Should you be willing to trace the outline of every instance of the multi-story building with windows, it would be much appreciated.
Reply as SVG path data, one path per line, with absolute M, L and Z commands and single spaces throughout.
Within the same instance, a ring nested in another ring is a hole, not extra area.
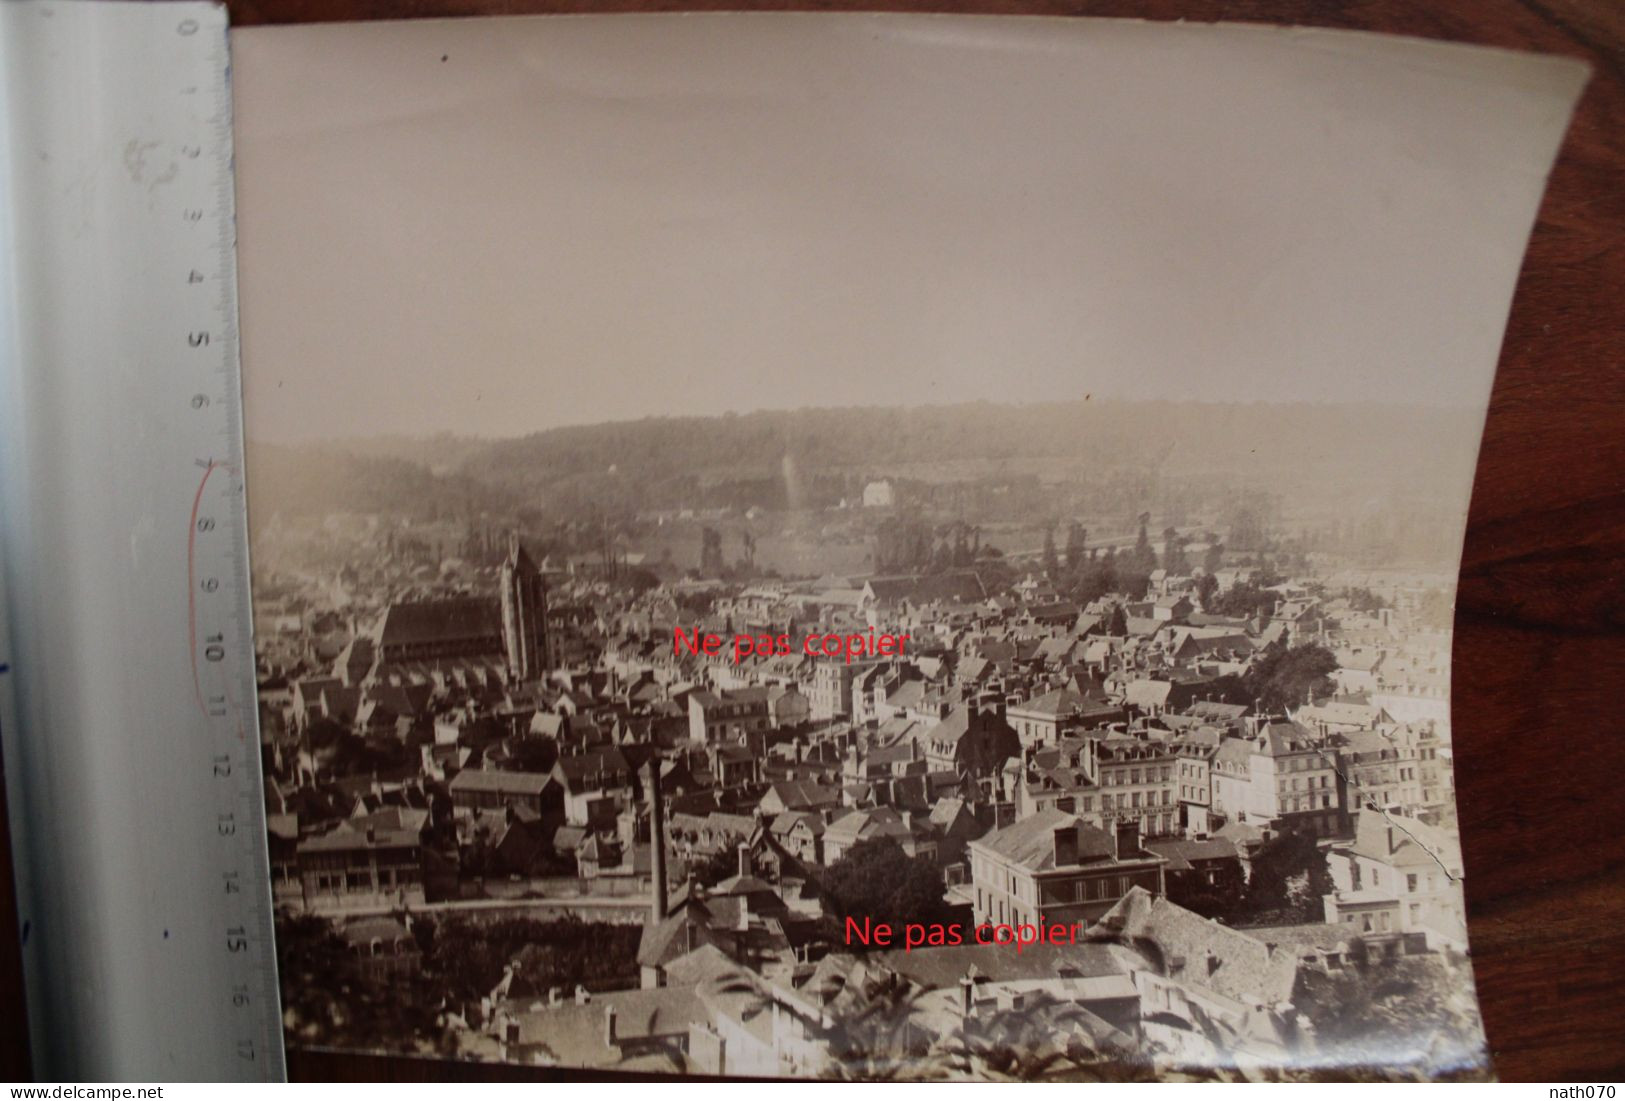
M 753 687 L 717 693 L 703 689 L 692 692 L 688 698 L 691 741 L 698 745 L 710 746 L 722 743 L 740 744 L 751 736 L 768 730 L 772 724 L 766 687 Z
M 1063 924 L 1095 921 L 1137 885 L 1157 896 L 1164 894 L 1164 861 L 1141 847 L 1137 824 L 1123 820 L 1113 832 L 1100 829 L 1078 816 L 1050 808 L 968 843 L 977 924 Z
M 1101 811 L 1105 825 L 1110 828 L 1117 822 L 1127 821 L 1136 824 L 1143 836 L 1156 837 L 1174 836 L 1181 831 L 1176 775 L 1177 756 L 1169 743 L 1129 738 L 1108 738 L 1100 741 L 1098 749 L 1098 779 L 1101 795 Z
M 852 688 L 854 680 L 877 665 L 877 661 L 858 661 L 824 660 L 817 663 L 814 667 L 807 694 L 811 709 L 811 718 L 816 721 L 848 717 L 852 712 Z
M 417 831 L 385 815 L 383 820 L 347 820 L 326 833 L 299 842 L 297 860 L 306 909 L 323 912 L 423 904 L 422 850 Z
M 1350 924 L 1370 934 L 1425 934 L 1431 946 L 1445 945 L 1466 948 L 1465 913 L 1459 838 L 1450 832 L 1398 814 L 1360 814 L 1353 841 L 1334 846 L 1328 854 L 1328 867 L 1335 890 L 1324 898 L 1326 922 Z
M 1180 824 L 1187 834 L 1200 834 L 1211 830 L 1212 789 L 1212 766 L 1217 747 L 1216 741 L 1187 738 L 1174 743 L 1174 764 L 1175 798 L 1181 813 Z
M 1413 811 L 1422 804 L 1420 744 L 1413 729 L 1401 726 L 1390 727 L 1344 734 L 1340 754 L 1348 787 L 1348 804 L 1351 811 L 1369 808 Z
M 1272 722 L 1250 738 L 1225 738 L 1214 755 L 1211 771 L 1212 812 L 1232 822 L 1267 824 L 1306 831 L 1316 836 L 1332 836 L 1341 831 L 1344 819 L 1344 789 L 1338 774 L 1337 750 L 1294 722 Z

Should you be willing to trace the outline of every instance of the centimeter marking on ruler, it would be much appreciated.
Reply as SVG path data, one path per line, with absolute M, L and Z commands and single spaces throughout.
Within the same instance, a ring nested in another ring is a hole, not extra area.
M 195 465 L 175 487 L 192 498 L 187 547 L 188 607 L 194 693 L 206 742 L 197 764 L 212 780 L 215 799 L 199 823 L 217 854 L 211 867 L 199 870 L 202 891 L 216 898 L 218 919 L 217 951 L 225 954 L 229 988 L 216 992 L 232 1050 L 225 1066 L 239 1078 L 281 1080 L 284 1070 L 269 864 L 263 813 L 247 527 L 236 280 L 235 220 L 229 50 L 224 26 L 182 17 L 174 28 L 192 62 L 173 90 L 189 108 L 189 134 L 179 143 L 184 161 L 208 176 L 197 192 L 210 202 L 181 210 L 181 231 L 197 237 L 197 263 L 170 277 L 182 280 L 208 316 L 206 325 L 188 316 L 177 349 L 194 357 L 185 374 L 190 394 L 178 400 L 172 416 L 194 443 Z

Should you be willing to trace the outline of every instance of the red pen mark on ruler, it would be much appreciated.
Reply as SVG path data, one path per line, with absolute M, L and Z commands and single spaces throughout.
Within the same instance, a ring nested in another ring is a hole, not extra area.
M 207 463 L 197 488 L 191 510 L 187 548 L 189 644 L 196 700 L 201 713 L 208 719 L 208 710 L 203 697 L 201 686 L 201 675 L 198 662 L 197 637 L 195 558 L 198 515 L 204 491 L 210 477 L 219 464 L 211 459 Z
M 195 494 L 190 516 L 187 549 L 188 609 L 189 644 L 196 702 L 202 715 L 207 719 L 212 718 L 202 692 L 197 639 L 197 621 L 196 598 L 198 590 L 196 575 L 196 537 L 198 533 L 198 519 L 202 498 L 210 477 L 217 468 L 232 468 L 232 464 L 211 460 L 201 463 L 204 469 Z M 238 715 L 238 741 L 246 741 L 246 734 Z M 226 694 L 228 705 L 235 707 L 228 688 Z

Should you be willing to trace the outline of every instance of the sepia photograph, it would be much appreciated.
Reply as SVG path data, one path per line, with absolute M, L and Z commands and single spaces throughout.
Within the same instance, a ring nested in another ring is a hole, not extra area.
M 247 487 L 260 722 L 283 1025 L 289 1046 L 622 1073 L 828 1079 L 1129 1081 L 1478 1080 L 1490 1075 L 1467 934 L 1450 699 L 1453 610 L 1467 509 L 1495 364 L 1522 254 L 1580 79 L 1574 65 L 1532 55 L 1347 32 L 1024 18 L 716 14 L 529 18 L 239 30 L 233 37 Z

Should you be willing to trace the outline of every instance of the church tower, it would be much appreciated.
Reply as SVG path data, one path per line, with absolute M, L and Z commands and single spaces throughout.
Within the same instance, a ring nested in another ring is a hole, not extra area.
M 545 583 L 541 572 L 521 545 L 517 533 L 512 533 L 509 540 L 509 551 L 501 569 L 501 591 L 500 596 L 503 639 L 510 679 L 516 682 L 526 682 L 539 679 L 545 675 L 551 665 L 547 631 L 547 604 Z

